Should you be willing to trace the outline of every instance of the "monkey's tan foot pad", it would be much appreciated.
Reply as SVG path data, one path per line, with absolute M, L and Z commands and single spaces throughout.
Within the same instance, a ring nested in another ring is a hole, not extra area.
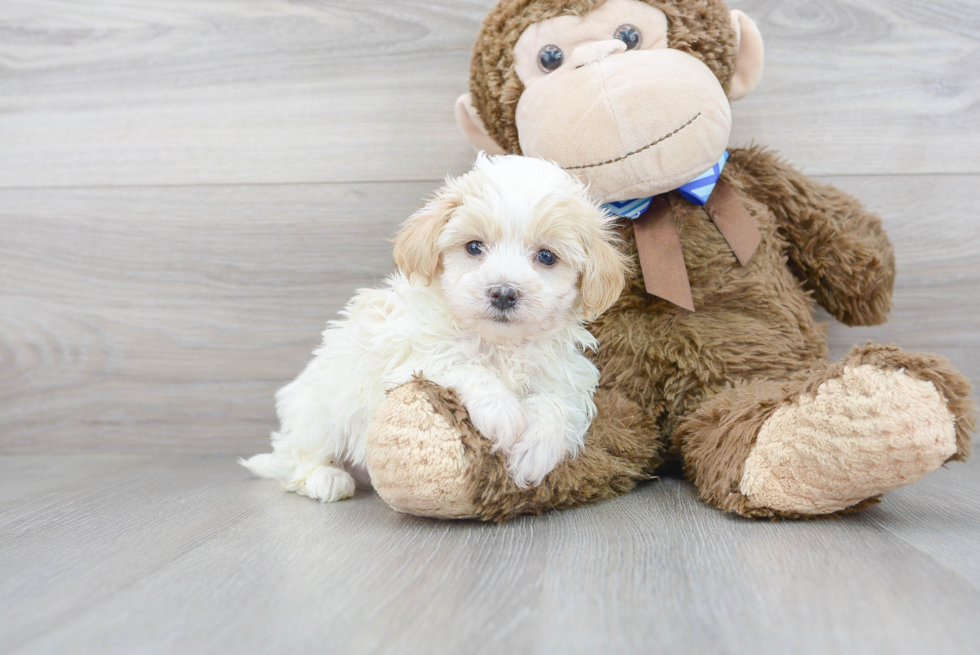
M 844 368 L 842 375 L 822 383 L 814 393 L 804 395 L 776 410 L 761 428 L 744 468 L 739 490 L 752 505 L 786 513 L 804 515 L 827 514 L 843 510 L 872 497 L 913 482 L 938 468 L 957 451 L 955 420 L 934 384 L 911 377 L 901 370 L 879 368 L 866 364 Z
M 373 487 L 382 499 L 396 511 L 435 518 L 471 518 L 476 516 L 477 475 L 476 454 L 464 441 L 474 438 L 481 439 L 469 425 L 453 413 L 452 406 L 461 407 L 453 392 L 421 380 L 408 383 L 392 390 L 373 419 L 367 442 L 368 467 Z

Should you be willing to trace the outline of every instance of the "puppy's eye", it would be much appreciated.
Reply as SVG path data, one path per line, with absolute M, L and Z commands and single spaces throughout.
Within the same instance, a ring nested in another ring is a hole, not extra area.
M 545 73 L 549 73 L 559 68 L 563 62 L 563 51 L 556 45 L 550 44 L 541 48 L 538 57 L 539 66 Z
M 641 40 L 641 35 L 638 29 L 632 25 L 628 24 L 624 24 L 617 28 L 614 34 L 614 38 L 622 41 L 627 45 L 627 50 L 631 50 L 639 47 Z
M 557 261 L 557 256 L 549 250 L 544 249 L 539 251 L 536 255 L 536 260 L 540 263 L 546 266 L 553 266 Z
M 468 254 L 472 256 L 477 256 L 483 253 L 485 247 L 483 243 L 479 241 L 472 241 L 467 243 L 465 247 Z

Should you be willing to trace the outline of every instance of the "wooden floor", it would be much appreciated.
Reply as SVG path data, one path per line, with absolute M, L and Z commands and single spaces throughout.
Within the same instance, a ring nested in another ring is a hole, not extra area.
M 322 327 L 357 287 L 374 283 L 392 267 L 387 236 L 447 174 L 466 170 L 473 153 L 454 127 L 452 103 L 467 87 L 469 47 L 491 0 L 86 0 L 1 0 L 0 5 L 0 652 L 656 652 L 976 652 L 980 641 L 980 468 L 975 461 L 940 471 L 860 515 L 826 523 L 753 523 L 726 517 L 699 504 L 687 483 L 665 478 L 612 502 L 498 526 L 440 523 L 395 515 L 369 493 L 330 507 L 279 492 L 274 484 L 249 479 L 233 457 L 262 450 L 275 423 L 271 395 L 305 363 Z M 942 353 L 980 384 L 980 4 L 973 0 L 731 0 L 758 21 L 767 45 L 767 71 L 756 93 L 735 105 L 734 145 L 765 143 L 811 174 L 849 190 L 881 213 L 897 250 L 899 273 L 891 322 L 876 328 L 829 327 L 833 356 L 869 339 Z
M 0 459 L 0 553 L 0 648 L 3 652 L 424 653 L 723 653 L 975 653 L 980 640 L 980 475 L 976 466 L 958 466 L 889 496 L 881 506 L 837 522 L 755 523 L 729 517 L 703 506 L 688 483 L 673 479 L 652 482 L 623 498 L 562 513 L 519 519 L 503 526 L 441 522 L 394 514 L 371 493 L 360 493 L 351 501 L 326 505 L 280 491 L 273 482 L 251 479 L 230 457 L 211 455 L 16 455 Z

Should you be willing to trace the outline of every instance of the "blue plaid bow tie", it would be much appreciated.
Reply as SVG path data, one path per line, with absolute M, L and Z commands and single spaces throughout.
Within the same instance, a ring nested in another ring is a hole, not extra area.
M 687 200 L 695 205 L 702 206 L 706 204 L 719 180 L 722 171 L 729 157 L 729 153 L 726 150 L 717 163 L 710 169 L 677 189 L 678 193 Z M 610 213 L 619 216 L 635 219 L 642 215 L 649 207 L 653 198 L 649 197 L 603 204 L 603 208 Z
M 692 292 L 683 253 L 680 232 L 668 194 L 657 196 L 604 204 L 604 208 L 610 213 L 632 219 L 634 236 L 646 291 L 690 311 L 695 310 Z M 717 163 L 710 169 L 676 190 L 678 194 L 692 204 L 703 207 L 708 216 L 731 247 L 736 259 L 742 266 L 746 266 L 761 242 L 761 234 L 755 222 L 736 193 L 719 177 L 729 157 L 727 150 Z

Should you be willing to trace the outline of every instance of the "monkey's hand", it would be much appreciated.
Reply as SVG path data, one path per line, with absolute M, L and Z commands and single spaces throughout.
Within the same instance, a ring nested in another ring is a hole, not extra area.
M 814 294 L 817 301 L 838 320 L 847 325 L 873 325 L 885 322 L 890 308 L 895 275 L 895 265 L 893 249 L 878 216 L 864 208 L 857 199 L 829 185 L 818 183 L 787 165 L 767 150 L 755 148 L 732 150 L 730 162 L 737 179 L 743 182 L 746 192 L 756 200 L 767 205 L 776 217 L 780 230 L 787 239 L 789 266 Z

